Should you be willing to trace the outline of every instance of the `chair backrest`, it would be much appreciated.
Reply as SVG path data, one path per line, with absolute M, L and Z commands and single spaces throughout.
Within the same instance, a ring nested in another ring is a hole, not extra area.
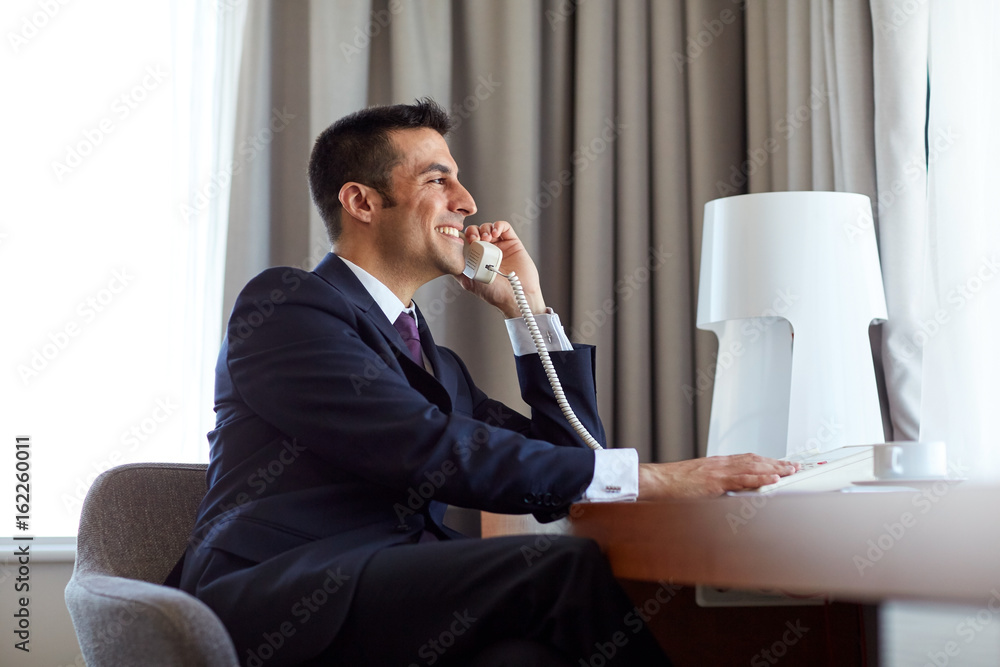
M 206 464 L 142 463 L 122 465 L 104 472 L 94 482 L 83 504 L 79 528 L 76 569 L 82 573 L 94 573 L 140 580 L 158 584 L 163 582 L 185 549 L 193 527 L 198 506 L 206 492 Z
M 83 504 L 74 572 L 66 588 L 65 597 L 84 658 L 90 667 L 139 664 L 149 667 L 180 665 L 187 667 L 235 667 L 239 664 L 231 638 L 217 616 L 202 602 L 181 590 L 161 585 L 185 549 L 192 530 L 198 506 L 206 492 L 206 465 L 198 464 L 143 463 L 123 465 L 104 472 L 94 482 Z

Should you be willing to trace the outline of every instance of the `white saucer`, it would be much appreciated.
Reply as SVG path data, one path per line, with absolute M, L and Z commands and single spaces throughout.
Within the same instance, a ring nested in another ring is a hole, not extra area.
M 855 481 L 851 484 L 862 486 L 897 486 L 916 488 L 930 487 L 940 482 L 944 482 L 948 484 L 958 483 L 968 480 L 964 477 L 960 478 L 950 477 L 948 478 L 930 478 L 908 479 L 878 479 Z

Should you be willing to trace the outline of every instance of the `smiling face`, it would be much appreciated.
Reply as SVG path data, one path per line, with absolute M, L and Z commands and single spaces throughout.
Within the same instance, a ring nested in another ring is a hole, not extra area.
M 399 279 L 419 285 L 445 274 L 458 275 L 464 268 L 464 239 L 461 233 L 465 217 L 476 213 L 476 205 L 471 195 L 458 180 L 458 168 L 443 137 L 434 129 L 397 130 L 391 135 L 401 160 L 392 170 L 391 195 L 397 205 L 378 209 L 374 229 L 379 255 L 392 266 L 392 271 Z

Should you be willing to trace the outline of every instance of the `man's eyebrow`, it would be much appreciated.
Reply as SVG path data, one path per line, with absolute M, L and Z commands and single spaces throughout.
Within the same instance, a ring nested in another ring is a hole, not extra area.
M 440 163 L 433 163 L 421 171 L 420 174 L 421 175 L 432 172 L 439 172 L 445 174 L 451 174 L 451 169 L 447 166 Z

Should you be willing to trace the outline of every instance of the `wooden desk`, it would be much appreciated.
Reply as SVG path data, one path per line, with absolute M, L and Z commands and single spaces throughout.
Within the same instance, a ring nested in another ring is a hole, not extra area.
M 618 577 L 652 581 L 660 579 L 743 588 L 773 588 L 796 593 L 825 593 L 837 598 L 864 601 L 910 598 L 983 604 L 995 596 L 1000 605 L 1000 519 L 1000 487 L 976 487 L 941 483 L 917 493 L 839 493 L 728 497 L 702 501 L 618 504 L 583 504 L 574 506 L 570 523 L 572 534 L 590 537 L 602 545 Z
M 636 581 L 699 584 L 751 589 L 776 589 L 795 594 L 824 594 L 842 601 L 869 602 L 901 598 L 961 602 L 1000 610 L 1000 522 L 992 516 L 1000 509 L 1000 488 L 942 484 L 920 492 L 799 494 L 731 497 L 680 502 L 575 505 L 564 531 L 597 540 L 616 571 L 637 604 L 654 594 L 655 583 L 640 584 Z M 704 609 L 695 606 L 689 589 L 650 625 L 677 665 L 750 664 L 787 623 L 802 620 L 806 626 L 826 628 L 811 634 L 781 661 L 788 666 L 826 664 L 831 653 L 837 654 L 834 664 L 846 665 L 877 664 L 874 652 L 878 643 L 872 606 L 864 608 L 864 629 L 859 628 L 857 607 L 834 604 L 827 609 L 802 607 L 735 609 Z M 483 515 L 483 536 L 552 531 L 551 527 L 523 517 Z

